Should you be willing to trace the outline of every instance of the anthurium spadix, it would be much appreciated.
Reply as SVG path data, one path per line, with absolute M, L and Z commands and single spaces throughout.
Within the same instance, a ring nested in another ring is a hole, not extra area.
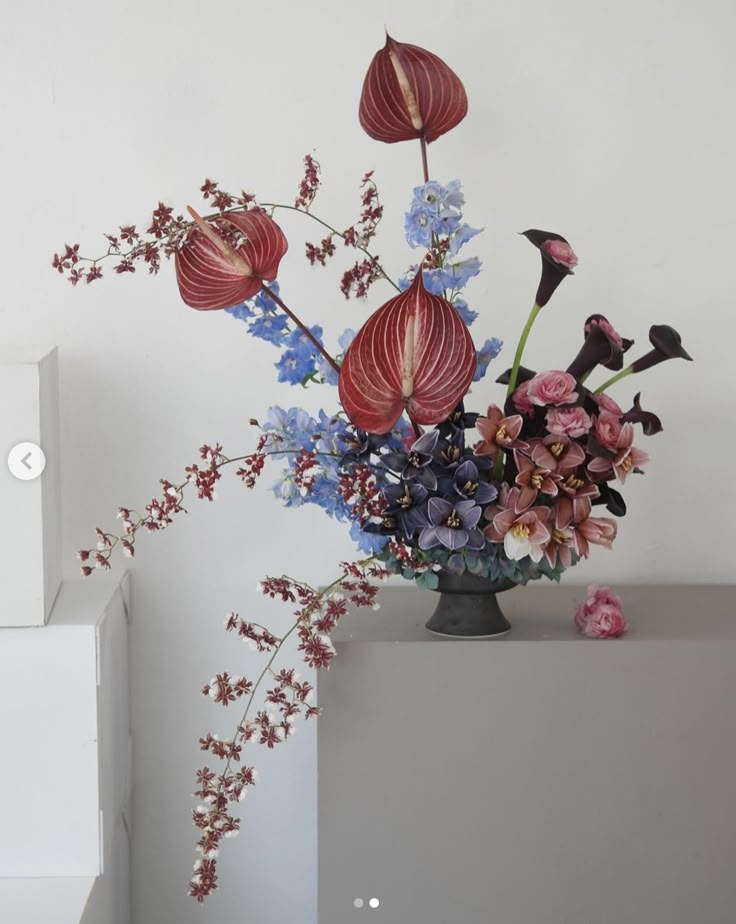
M 466 393 L 476 369 L 476 351 L 467 327 L 449 302 L 426 291 L 420 271 L 408 290 L 387 302 L 372 315 L 358 333 L 347 351 L 341 366 L 339 380 L 340 400 L 351 422 L 369 433 L 384 433 L 392 428 L 405 410 L 413 424 L 427 425 L 439 423 L 448 417 Z
M 287 240 L 280 228 L 266 213 L 256 209 L 230 213 L 205 220 L 190 208 L 189 212 L 195 223 L 184 245 L 175 255 L 176 274 L 181 296 L 187 305 L 200 310 L 224 309 L 238 304 L 257 294 L 265 280 L 275 280 L 280 261 L 288 249 Z
M 462 83 L 455 73 L 438 57 L 422 48 L 398 42 L 387 35 L 385 46 L 374 56 L 365 78 L 359 108 L 360 125 L 372 138 L 389 143 L 421 138 L 430 143 L 457 125 L 467 114 L 467 97 Z

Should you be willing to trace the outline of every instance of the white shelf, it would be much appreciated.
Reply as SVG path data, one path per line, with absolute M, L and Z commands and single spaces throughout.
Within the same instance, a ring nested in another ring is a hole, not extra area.
M 3 820 L 3 836 L 0 840 L 0 877 L 96 877 L 104 871 L 104 856 L 114 834 L 116 820 L 127 802 L 129 786 L 130 738 L 128 706 L 127 577 L 120 583 L 108 576 L 96 575 L 90 579 L 64 583 L 48 624 L 38 628 L 0 628 L 0 724 L 3 728 L 5 757 L 0 766 L 0 816 Z

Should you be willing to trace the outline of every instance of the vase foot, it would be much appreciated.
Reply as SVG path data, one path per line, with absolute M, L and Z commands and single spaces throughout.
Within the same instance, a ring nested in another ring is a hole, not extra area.
M 453 633 L 444 632 L 429 628 L 427 624 L 425 627 L 430 634 L 446 639 L 459 640 L 457 641 L 468 640 L 475 640 L 497 638 L 505 635 L 509 633 L 511 629 L 510 625 L 506 628 L 502 628 L 496 631 L 478 635 L 460 635 Z

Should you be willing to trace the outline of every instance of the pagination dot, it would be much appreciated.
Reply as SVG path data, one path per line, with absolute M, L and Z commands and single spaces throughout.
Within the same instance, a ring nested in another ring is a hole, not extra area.
M 361 898 L 355 898 L 353 902 L 354 907 L 357 908 L 363 908 L 364 906 L 364 900 Z
M 380 903 L 378 898 L 374 898 L 376 897 L 370 899 L 369 904 L 371 908 L 378 908 Z

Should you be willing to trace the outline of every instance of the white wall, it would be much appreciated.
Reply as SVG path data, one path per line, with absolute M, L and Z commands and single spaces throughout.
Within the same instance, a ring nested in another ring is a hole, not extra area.
M 65 242 L 79 241 L 86 253 L 102 252 L 101 232 L 126 222 L 143 222 L 157 200 L 196 204 L 204 176 L 289 202 L 299 181 L 301 155 L 316 147 L 326 179 L 318 210 L 343 226 L 353 221 L 358 178 L 373 166 L 387 209 L 379 251 L 396 275 L 411 259 L 402 242 L 402 213 L 421 172 L 415 145 L 383 146 L 361 133 L 355 116 L 363 75 L 387 25 L 396 38 L 432 48 L 457 70 L 467 87 L 471 113 L 462 125 L 430 148 L 431 174 L 444 181 L 459 176 L 465 184 L 468 220 L 487 229 L 476 244 L 486 270 L 467 293 L 482 316 L 473 334 L 503 337 L 510 353 L 537 283 L 538 257 L 516 232 L 535 225 L 565 234 L 580 256 L 580 269 L 545 309 L 528 351 L 529 366 L 564 366 L 577 348 L 581 322 L 592 310 L 605 312 L 622 332 L 644 344 L 650 322 L 675 324 L 697 364 L 669 363 L 635 384 L 664 420 L 665 432 L 647 444 L 653 458 L 649 473 L 626 487 L 630 508 L 614 553 L 599 552 L 572 579 L 726 581 L 732 578 L 730 529 L 733 383 L 733 54 L 736 9 L 729 0 L 603 3 L 586 0 L 479 2 L 274 3 L 75 0 L 65 4 L 37 1 L 6 11 L 0 41 L 3 198 L 0 330 L 5 341 L 58 343 L 60 351 L 66 568 L 75 572 L 74 550 L 90 544 L 94 525 L 112 526 L 117 504 L 143 505 L 162 476 L 176 477 L 202 442 L 220 440 L 233 454 L 252 446 L 248 418 L 263 415 L 269 402 L 319 404 L 320 396 L 274 385 L 273 355 L 224 314 L 200 315 L 180 303 L 170 267 L 155 279 L 116 276 L 77 291 L 51 273 L 49 256 Z M 138 552 L 132 678 L 135 731 L 135 924 L 202 921 L 203 912 L 185 895 L 195 836 L 188 820 L 197 737 L 208 728 L 226 734 L 231 724 L 197 693 L 215 669 L 256 670 L 259 661 L 222 633 L 222 617 L 231 607 L 282 625 L 287 615 L 255 596 L 254 584 L 264 573 L 284 571 L 320 582 L 351 549 L 343 531 L 314 510 L 281 511 L 265 487 L 252 494 L 225 478 L 216 505 L 197 505 L 168 534 L 141 541 Z M 257 756 L 264 780 L 249 803 L 243 835 L 222 854 L 222 888 L 203 913 L 211 924 L 231 920 L 235 907 L 255 924 L 286 918 L 314 921 L 314 730 L 305 728 L 281 753 Z M 292 245 L 280 279 L 284 290 L 307 318 L 339 332 L 391 294 L 376 288 L 368 306 L 345 303 L 336 289 L 343 257 L 328 271 L 308 270 L 301 243 L 315 232 L 296 216 L 282 220 Z M 489 382 L 477 389 L 479 405 L 498 392 Z M 616 393 L 625 404 L 635 389 L 627 385 Z

